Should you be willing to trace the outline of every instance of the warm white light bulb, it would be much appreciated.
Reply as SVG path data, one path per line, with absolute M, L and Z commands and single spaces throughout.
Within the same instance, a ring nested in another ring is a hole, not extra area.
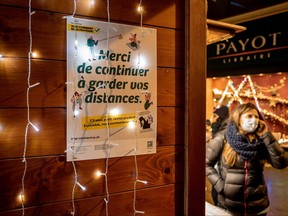
M 113 108 L 110 112 L 111 115 L 116 115 L 120 114 L 120 109 L 116 108 L 114 110 Z
M 134 65 L 137 67 L 141 68 L 145 68 L 148 64 L 147 63 L 147 59 L 143 56 L 139 57 L 141 58 L 136 58 L 134 62 Z
M 146 181 L 140 180 L 136 180 L 141 183 L 145 184 L 149 183 Z
M 39 128 L 34 125 L 34 124 L 30 122 L 31 126 L 38 132 L 39 130 Z
M 86 188 L 78 182 L 76 183 L 84 192 L 86 189 Z
M 141 214 L 145 214 L 145 212 L 143 211 L 135 210 L 135 213 Z
M 41 84 L 40 83 L 39 81 L 38 83 L 36 83 L 32 85 L 29 86 L 29 88 L 32 88 Z
M 36 58 L 38 54 L 36 52 L 32 52 L 32 57 L 35 58 Z
M 79 111 L 77 110 L 75 110 L 74 113 L 75 116 L 78 116 L 79 115 Z
M 143 11 L 143 9 L 141 5 L 140 4 L 137 8 L 137 11 L 140 13 L 144 12 Z
M 99 177 L 106 174 L 101 173 L 103 172 L 98 171 L 95 173 L 97 177 Z
M 18 199 L 21 203 L 22 199 L 24 202 L 24 196 L 21 192 L 18 197 Z
M 135 122 L 131 120 L 130 120 L 128 124 L 128 126 L 130 129 L 134 129 L 135 127 Z

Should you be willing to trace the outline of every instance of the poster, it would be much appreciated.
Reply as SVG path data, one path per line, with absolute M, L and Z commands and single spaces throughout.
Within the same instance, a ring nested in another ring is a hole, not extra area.
M 75 18 L 67 18 L 67 151 L 67 161 L 87 160 L 111 157 L 121 157 L 129 155 L 151 154 L 156 152 L 157 106 L 157 79 L 156 30 L 142 27 Z

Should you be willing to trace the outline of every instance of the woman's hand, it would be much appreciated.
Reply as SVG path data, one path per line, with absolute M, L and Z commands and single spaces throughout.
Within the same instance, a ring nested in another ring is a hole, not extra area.
M 259 120 L 259 124 L 258 122 L 259 125 L 256 131 L 256 134 L 260 137 L 267 132 L 268 132 L 268 128 L 266 124 L 263 120 Z

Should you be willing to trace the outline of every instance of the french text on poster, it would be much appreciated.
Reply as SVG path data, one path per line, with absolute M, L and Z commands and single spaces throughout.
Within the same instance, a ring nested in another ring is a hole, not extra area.
M 157 105 L 157 79 L 156 30 L 142 27 L 75 18 L 67 18 L 67 145 L 67 161 L 97 159 L 111 157 L 120 157 L 130 155 L 151 154 L 156 153 Z

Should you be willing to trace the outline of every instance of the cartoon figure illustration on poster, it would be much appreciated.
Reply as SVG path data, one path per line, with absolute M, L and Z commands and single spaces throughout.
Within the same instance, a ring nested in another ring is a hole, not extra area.
M 145 102 L 144 107 L 145 111 L 142 111 L 138 113 L 138 117 L 140 129 L 140 133 L 142 133 L 149 132 L 153 130 L 152 128 L 153 120 L 153 116 L 149 110 L 149 108 L 153 105 L 153 101 L 151 99 L 152 95 L 151 92 L 145 92 L 144 94 Z
M 75 91 L 70 101 L 72 102 L 70 103 L 73 103 L 72 108 L 74 115 L 75 118 L 75 112 L 77 104 L 80 110 L 82 110 L 82 93 L 79 94 L 77 91 Z
M 100 40 L 95 40 L 92 35 L 87 39 L 87 45 L 89 49 L 89 56 L 88 60 L 91 61 L 91 58 L 94 62 L 96 60 L 95 49 L 95 48 L 98 44 L 98 43 L 102 41 L 106 41 L 108 39 L 117 38 L 121 40 L 122 38 L 123 40 L 123 38 L 122 34 L 118 34 L 120 35 L 115 35 L 108 38 L 98 39 Z M 98 29 L 98 33 L 100 30 L 101 29 Z
M 145 93 L 145 99 L 146 101 L 144 105 L 144 109 L 147 110 L 148 110 L 151 105 L 153 105 L 153 101 L 151 101 L 151 94 L 152 93 L 149 92 Z
M 157 33 L 156 29 L 84 19 L 77 18 L 77 20 L 68 18 L 67 23 L 67 83 L 72 84 L 67 86 L 66 102 L 67 106 L 67 161 L 76 160 L 85 160 L 106 158 L 109 150 L 109 157 L 121 157 L 136 154 L 130 149 L 137 149 L 136 155 L 156 153 L 157 121 Z M 75 42 L 76 38 L 78 43 L 75 50 Z M 74 148 L 73 152 L 68 150 Z
M 131 37 L 129 37 L 129 40 L 130 42 L 126 44 L 134 51 L 138 50 L 140 47 L 140 40 L 137 40 L 137 35 L 135 32 L 134 34 L 130 33 Z
M 92 58 L 94 62 L 96 60 L 95 57 L 95 53 L 94 46 L 97 46 L 98 42 L 98 40 L 94 40 L 93 36 L 91 35 L 87 40 L 87 45 L 89 48 L 89 59 L 87 60 L 91 61 Z

